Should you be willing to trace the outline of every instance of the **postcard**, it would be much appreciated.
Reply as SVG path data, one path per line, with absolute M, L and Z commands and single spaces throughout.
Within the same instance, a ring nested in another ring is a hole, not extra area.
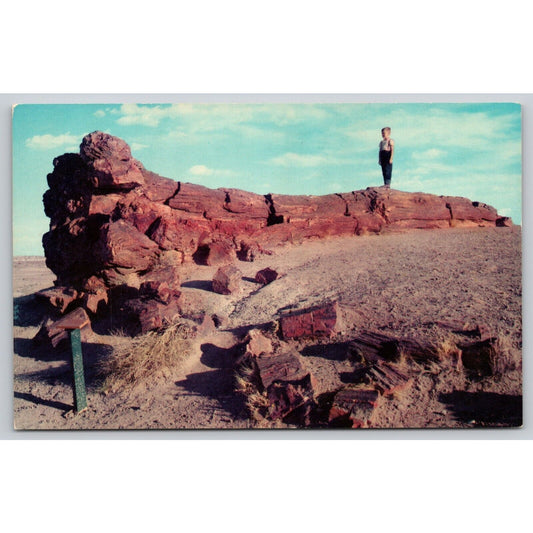
M 83 429 L 301 429 L 363 431 L 385 428 L 505 428 L 522 426 L 521 105 L 514 103 L 179 103 L 25 104 L 13 106 L 13 150 L 14 424 L 16 430 Z

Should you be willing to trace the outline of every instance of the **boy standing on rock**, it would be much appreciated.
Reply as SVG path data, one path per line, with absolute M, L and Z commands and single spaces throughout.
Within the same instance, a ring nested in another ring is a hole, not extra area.
M 392 171 L 394 150 L 394 140 L 390 138 L 391 131 L 391 127 L 386 127 L 381 130 L 382 138 L 379 145 L 379 159 L 378 163 L 381 164 L 385 188 L 390 188 Z

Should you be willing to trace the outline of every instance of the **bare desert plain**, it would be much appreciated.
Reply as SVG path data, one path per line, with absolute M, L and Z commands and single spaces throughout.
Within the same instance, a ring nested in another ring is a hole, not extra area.
M 105 361 L 118 351 L 125 353 L 135 340 L 112 327 L 113 316 L 92 324 L 93 331 L 83 346 L 88 409 L 74 415 L 68 347 L 54 350 L 37 345 L 32 341 L 48 312 L 45 303 L 35 298 L 35 292 L 52 286 L 56 276 L 46 268 L 44 257 L 15 257 L 13 267 L 14 307 L 14 427 L 19 430 L 72 429 L 225 429 L 301 427 L 289 421 L 271 420 L 241 390 L 236 363 L 249 328 L 261 328 L 267 338 L 301 354 L 306 369 L 312 374 L 319 412 L 330 410 L 335 391 L 359 387 L 353 376 L 359 362 L 345 347 L 363 330 L 412 339 L 438 348 L 439 357 L 426 360 L 404 359 L 393 363 L 409 380 L 407 386 L 380 397 L 364 428 L 451 428 L 516 427 L 522 425 L 522 328 L 521 227 L 512 227 L 432 229 L 373 235 L 332 237 L 295 244 L 284 244 L 250 262 L 237 261 L 243 279 L 240 292 L 229 295 L 216 294 L 211 288 L 216 266 L 184 265 L 181 291 L 192 306 L 198 306 L 217 318 L 216 326 L 191 340 L 189 347 L 176 364 L 124 386 L 106 387 Z M 284 311 L 308 308 L 335 300 L 343 316 L 343 328 L 332 338 L 279 340 L 276 322 Z M 486 373 L 463 367 L 448 347 L 472 341 L 473 332 L 482 330 L 495 342 L 497 363 Z M 280 273 L 278 279 L 264 286 L 254 280 L 255 273 L 268 267 Z M 310 427 L 327 428 L 329 424 L 317 422 Z M 462 324 L 458 331 L 448 324 Z

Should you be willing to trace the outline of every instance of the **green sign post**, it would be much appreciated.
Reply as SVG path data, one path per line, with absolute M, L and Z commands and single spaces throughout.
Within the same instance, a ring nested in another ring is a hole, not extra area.
M 54 324 L 55 327 L 69 332 L 71 345 L 72 377 L 75 410 L 78 414 L 87 407 L 87 403 L 85 382 L 81 338 L 81 329 L 90 324 L 89 318 L 83 308 L 78 308 L 65 316 Z
M 81 341 L 81 333 L 80 329 L 70 330 L 70 336 L 72 356 L 73 383 L 74 401 L 76 413 L 84 410 L 87 406 L 87 404 L 84 371 L 82 350 Z

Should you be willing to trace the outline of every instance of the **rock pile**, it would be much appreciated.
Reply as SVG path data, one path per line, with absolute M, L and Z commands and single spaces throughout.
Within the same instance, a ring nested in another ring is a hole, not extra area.
M 506 225 L 511 222 L 498 214 L 492 207 L 465 199 L 374 188 L 347 193 L 316 196 L 261 195 L 229 188 L 213 190 L 199 185 L 168 179 L 149 171 L 131 155 L 130 148 L 122 139 L 97 131 L 84 136 L 79 154 L 68 153 L 53 159 L 53 170 L 47 177 L 49 188 L 43 196 L 45 212 L 50 219 L 50 230 L 42 237 L 47 265 L 57 276 L 56 287 L 51 291 L 42 294 L 61 314 L 81 305 L 92 317 L 108 307 L 120 311 L 136 324 L 135 331 L 145 331 L 169 321 L 179 312 L 180 266 L 186 262 L 224 266 L 239 260 L 250 261 L 278 244 L 334 235 L 358 235 L 402 228 L 441 228 L 460 225 Z M 258 281 L 265 284 L 273 280 L 273 272 L 263 272 Z

